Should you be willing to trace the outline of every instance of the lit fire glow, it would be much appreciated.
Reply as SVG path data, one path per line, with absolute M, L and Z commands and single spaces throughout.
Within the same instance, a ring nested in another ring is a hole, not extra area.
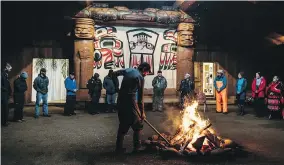
M 212 136 L 213 134 L 214 136 L 215 132 L 213 129 L 207 127 L 211 124 L 210 123 L 208 119 L 203 119 L 198 112 L 198 101 L 194 101 L 190 103 L 185 103 L 185 106 L 186 105 L 184 109 L 181 113 L 182 117 L 181 123 L 176 134 L 171 140 L 172 145 L 176 144 L 180 144 L 187 149 L 191 150 L 192 151 L 196 151 L 196 147 L 193 147 L 194 143 L 198 140 L 198 138 L 204 137 L 206 136 L 206 132 L 210 132 Z M 209 142 L 207 138 L 204 139 L 202 146 L 208 146 L 210 142 Z

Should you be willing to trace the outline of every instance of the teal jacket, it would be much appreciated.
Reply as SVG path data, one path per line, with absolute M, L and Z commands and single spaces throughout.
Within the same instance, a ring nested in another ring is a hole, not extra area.
M 214 86 L 216 90 L 217 88 L 216 80 L 217 81 L 222 81 L 223 82 L 223 86 L 220 88 L 220 92 L 221 91 L 226 88 L 227 84 L 227 80 L 225 76 L 224 75 L 219 77 L 217 76 L 214 81 Z

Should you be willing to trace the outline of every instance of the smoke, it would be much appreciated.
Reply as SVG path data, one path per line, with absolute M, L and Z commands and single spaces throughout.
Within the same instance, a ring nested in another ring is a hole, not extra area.
M 172 133 L 176 132 L 177 128 L 179 128 L 180 125 L 182 120 L 181 119 L 181 114 L 179 110 L 174 106 L 172 106 L 164 105 L 165 110 L 166 120 L 164 120 L 161 124 L 161 128 L 162 128 L 166 131 L 164 132 Z

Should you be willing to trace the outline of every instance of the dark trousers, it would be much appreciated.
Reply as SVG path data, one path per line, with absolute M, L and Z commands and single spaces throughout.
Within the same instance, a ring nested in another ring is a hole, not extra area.
M 23 94 L 18 94 L 16 95 L 15 93 L 14 98 L 15 109 L 14 112 L 14 118 L 12 119 L 17 120 L 22 120 L 23 118 L 23 113 L 24 103 L 25 95 Z
M 1 124 L 3 125 L 7 124 L 8 120 L 9 113 L 8 102 L 8 96 L 7 96 L 4 94 L 2 94 L 1 99 Z
M 134 133 L 133 134 L 133 145 L 134 149 L 137 149 L 141 147 L 141 145 L 140 138 L 143 127 L 143 123 L 141 122 L 137 122 L 133 124 L 120 123 L 119 126 L 117 135 L 116 148 L 118 150 L 122 149 L 123 148 L 123 144 L 124 138 L 127 133 L 128 132 L 130 127 L 131 127 Z
M 264 116 L 268 115 L 268 113 L 264 102 L 264 98 L 256 98 L 254 101 L 254 109 L 256 116 L 260 117 L 264 117 Z
M 91 114 L 99 112 L 99 108 L 98 110 L 99 104 L 100 94 L 98 95 L 94 94 L 92 97 L 91 104 L 88 109 L 89 113 Z
M 68 115 L 70 114 L 74 114 L 75 107 L 76 103 L 76 95 L 67 95 L 66 97 L 66 101 L 64 110 L 64 114 Z

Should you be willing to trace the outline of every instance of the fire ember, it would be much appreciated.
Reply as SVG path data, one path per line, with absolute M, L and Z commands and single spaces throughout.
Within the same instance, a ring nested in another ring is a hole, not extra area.
M 199 114 L 197 108 L 198 108 L 198 104 L 197 100 L 187 104 L 184 109 L 181 113 L 181 123 L 177 129 L 176 133 L 172 135 L 169 133 L 161 133 L 161 134 L 156 131 L 158 134 L 148 138 L 149 139 L 142 142 L 142 143 L 147 149 L 157 151 L 167 155 L 171 154 L 181 156 L 209 155 L 217 155 L 225 153 L 232 151 L 236 148 L 236 144 L 232 141 L 228 139 L 223 139 L 216 135 L 215 131 L 211 128 L 212 124 L 210 123 L 208 119 L 203 119 Z

